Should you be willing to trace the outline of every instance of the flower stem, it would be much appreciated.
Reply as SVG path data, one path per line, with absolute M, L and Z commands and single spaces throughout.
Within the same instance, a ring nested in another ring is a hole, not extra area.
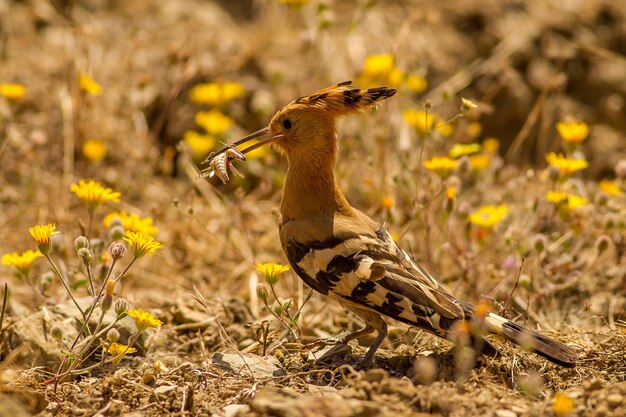
M 84 319 L 86 318 L 86 316 L 84 312 L 80 306 L 77 302 L 72 293 L 62 274 L 54 262 L 50 257 L 49 254 L 45 254 L 45 256 L 51 265 L 53 269 L 61 281 L 67 292 Z

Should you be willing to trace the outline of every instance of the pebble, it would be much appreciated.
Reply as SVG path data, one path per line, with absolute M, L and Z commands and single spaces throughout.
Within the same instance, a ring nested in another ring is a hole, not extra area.
M 496 417 L 517 417 L 517 413 L 514 412 L 514 411 L 506 409 L 499 409 L 501 410 L 496 410 L 495 413 Z
M 609 394 L 606 398 L 608 403 L 611 408 L 615 408 L 621 405 L 624 400 L 624 398 L 622 394 L 616 393 L 612 393 L 614 394 Z

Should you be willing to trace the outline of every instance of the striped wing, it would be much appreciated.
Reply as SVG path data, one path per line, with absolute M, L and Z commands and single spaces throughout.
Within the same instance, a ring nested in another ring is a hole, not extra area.
M 285 251 L 295 272 L 312 288 L 339 301 L 346 301 L 363 306 L 403 322 L 432 330 L 447 330 L 452 322 L 465 317 L 469 312 L 440 284 L 424 269 L 412 260 L 393 240 L 386 230 L 380 228 L 374 235 L 358 234 L 348 235 L 341 239 L 335 238 L 320 242 L 303 244 L 290 237 L 286 240 Z

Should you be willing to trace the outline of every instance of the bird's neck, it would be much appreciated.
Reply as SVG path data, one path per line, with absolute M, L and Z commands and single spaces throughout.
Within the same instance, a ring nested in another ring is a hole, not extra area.
M 334 155 L 328 155 L 322 158 L 318 157 L 299 158 L 289 157 L 289 165 L 281 202 L 281 213 L 284 221 L 300 219 L 318 215 L 349 214 L 352 209 L 336 181 L 334 170 Z

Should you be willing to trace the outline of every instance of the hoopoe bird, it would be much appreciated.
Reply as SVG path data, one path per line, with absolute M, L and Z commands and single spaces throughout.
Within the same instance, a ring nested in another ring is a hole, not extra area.
M 352 88 L 349 82 L 343 82 L 292 101 L 274 115 L 267 127 L 229 145 L 231 149 L 254 139 L 265 138 L 243 150 L 244 154 L 255 148 L 270 143 L 288 158 L 288 168 L 280 208 L 282 218 L 279 223 L 281 244 L 293 270 L 312 289 L 335 300 L 366 322 L 363 328 L 337 339 L 341 344 L 376 331 L 377 335 L 358 367 L 363 368 L 374 365 L 375 353 L 387 335 L 387 326 L 383 315 L 449 339 L 455 325 L 480 322 L 486 333 L 497 334 L 562 366 L 574 367 L 577 359 L 576 351 L 563 344 L 488 311 L 478 314 L 474 305 L 456 298 L 428 272 L 401 249 L 383 226 L 350 205 L 337 183 L 335 172 L 338 150 L 336 119 L 369 108 L 394 95 L 397 90 L 385 87 L 362 89 Z M 226 152 L 228 147 L 209 156 L 208 160 Z M 482 342 L 489 344 L 479 335 Z

